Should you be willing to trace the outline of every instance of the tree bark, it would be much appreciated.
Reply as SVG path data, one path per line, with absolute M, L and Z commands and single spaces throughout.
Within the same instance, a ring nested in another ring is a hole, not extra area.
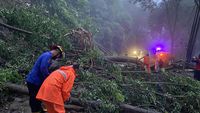
M 18 92 L 25 95 L 28 95 L 28 91 L 27 87 L 23 86 L 24 85 L 19 85 L 10 83 L 6 83 L 5 86 L 7 88 L 9 89 L 7 90 L 14 92 Z
M 130 57 L 116 56 L 107 56 L 103 58 L 106 59 L 104 60 L 115 62 L 127 62 L 132 63 L 141 64 L 143 63 L 136 58 Z
M 194 20 L 193 22 L 191 31 L 190 36 L 188 43 L 186 57 L 188 63 L 191 61 L 194 47 L 195 45 L 196 40 L 198 31 L 200 26 L 200 5 L 196 0 L 196 10 Z M 200 0 L 199 1 L 200 3 Z
M 80 108 L 80 106 L 84 106 L 91 105 L 91 107 L 96 107 L 100 105 L 100 102 L 96 101 L 88 101 L 82 100 L 78 98 L 70 97 L 70 102 L 67 102 L 71 104 L 78 105 Z M 6 83 L 5 85 L 6 89 L 7 87 L 9 91 L 13 92 L 17 93 L 16 92 L 21 94 L 28 95 L 28 91 L 27 87 L 23 86 L 24 85 L 19 85 L 11 83 Z
M 126 104 L 120 104 L 121 112 L 122 113 L 159 113 L 159 112 L 151 110 L 147 110 L 133 106 Z
M 6 83 L 5 85 L 7 89 L 8 87 L 9 91 L 22 94 L 27 95 L 28 95 L 28 91 L 27 87 L 23 86 L 24 85 L 19 85 L 10 83 Z M 65 108 L 68 109 L 73 110 L 80 111 L 84 109 L 82 106 L 77 106 L 80 105 L 81 105 L 80 100 L 76 98 L 72 98 L 74 97 L 70 98 L 71 103 L 75 103 L 78 105 L 65 105 Z
M 78 112 L 79 111 L 83 111 L 84 109 L 85 108 L 80 106 L 74 105 L 64 105 L 65 109 L 70 110 L 74 110 Z
M 180 1 L 182 0 L 173 0 L 174 3 L 169 4 L 167 3 L 171 1 L 163 0 L 165 4 L 166 10 L 167 19 L 168 23 L 169 30 L 171 38 L 171 54 L 174 55 L 174 42 L 175 36 L 176 26 L 178 18 L 178 10 L 180 5 Z M 170 11 L 171 9 L 173 14 L 174 14 L 175 11 L 175 15 L 174 16 L 171 14 L 172 15 L 170 15 Z M 174 6 L 170 9 L 169 5 Z M 171 16 L 172 19 L 170 19 L 170 17 Z M 175 18 L 173 20 L 173 17 Z M 174 8 L 174 11 L 173 10 Z
M 66 102 L 70 104 L 66 105 L 68 104 L 65 104 L 65 108 L 69 110 L 82 111 L 85 109 L 83 108 L 89 106 L 94 108 L 98 107 L 101 103 L 102 102 L 94 101 L 85 101 L 78 98 L 71 97 L 69 102 Z M 159 113 L 159 112 L 148 109 L 148 110 L 133 106 L 126 104 L 120 104 L 119 108 L 120 107 L 122 111 L 122 113 Z M 19 85 L 11 83 L 6 83 L 5 86 L 11 91 L 16 93 L 20 93 L 23 94 L 28 95 L 28 90 L 25 86 L 21 85 Z

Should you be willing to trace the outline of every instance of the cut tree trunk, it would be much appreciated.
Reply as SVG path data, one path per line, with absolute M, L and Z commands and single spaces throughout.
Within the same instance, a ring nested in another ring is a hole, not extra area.
M 121 113 L 160 113 L 156 111 L 155 111 L 148 109 L 150 110 L 147 110 L 133 106 L 126 104 L 122 104 L 120 105 L 121 111 Z
M 5 85 L 7 89 L 8 87 L 9 91 L 22 94 L 27 95 L 28 95 L 28 91 L 27 87 L 23 86 L 24 85 L 19 85 L 10 83 L 6 83 Z M 79 111 L 83 111 L 84 108 L 81 106 L 77 106 L 82 104 L 80 104 L 80 100 L 76 98 L 70 98 L 70 101 L 73 103 L 78 103 L 78 105 L 65 105 L 65 109 Z
M 7 87 L 9 91 L 13 92 L 17 92 L 21 94 L 28 95 L 28 90 L 26 86 L 14 84 L 12 83 L 6 83 L 5 85 L 6 89 Z
M 79 107 L 82 106 L 86 106 L 90 105 L 92 107 L 98 107 L 100 104 L 100 102 L 96 101 L 89 101 L 83 100 L 78 98 L 70 97 L 70 102 L 68 102 L 68 103 L 76 105 L 79 105 Z M 17 93 L 16 92 L 21 94 L 28 95 L 28 91 L 27 87 L 23 86 L 24 85 L 19 85 L 11 83 L 6 83 L 5 85 L 7 89 L 8 87 L 9 91 L 13 92 Z
M 74 105 L 64 105 L 64 107 L 68 110 L 73 110 L 77 111 L 77 112 L 85 110 L 83 109 L 85 108 L 80 106 Z
M 104 59 L 108 61 L 117 62 L 127 62 L 132 63 L 141 64 L 143 63 L 136 58 L 131 57 L 119 56 L 105 56 Z
M 187 53 L 186 54 L 187 62 L 190 62 L 192 58 L 193 52 L 194 47 L 196 42 L 197 36 L 199 30 L 200 24 L 200 3 L 196 1 L 196 9 L 195 16 L 193 22 L 191 31 L 187 47 Z
M 70 101 L 66 103 L 70 103 L 70 105 L 65 104 L 65 108 L 69 110 L 82 111 L 84 110 L 84 107 L 88 107 L 89 106 L 95 108 L 100 106 L 101 102 L 99 101 L 90 101 L 82 100 L 78 98 L 70 97 Z M 126 104 L 120 104 L 120 106 L 119 106 L 122 112 L 123 113 L 160 113 L 156 111 L 154 111 L 149 109 L 147 110 L 137 107 Z M 28 95 L 28 90 L 25 86 L 21 85 L 19 85 L 11 83 L 6 83 L 5 85 L 8 89 L 9 90 L 13 92 L 23 94 Z
M 122 74 L 133 73 L 148 73 L 145 71 L 121 71 Z

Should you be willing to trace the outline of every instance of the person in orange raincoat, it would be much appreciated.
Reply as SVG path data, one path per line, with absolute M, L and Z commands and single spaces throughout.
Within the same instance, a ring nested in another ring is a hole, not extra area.
M 144 59 L 143 63 L 144 61 L 144 66 L 145 70 L 147 73 L 151 73 L 150 64 L 150 58 L 149 54 L 147 54 L 143 57 Z
M 76 75 L 75 70 L 79 68 L 79 65 L 77 64 L 73 64 L 75 65 L 67 66 L 62 66 L 58 69 L 50 74 L 45 80 L 40 88 L 38 93 L 36 97 L 39 101 L 40 99 L 44 104 L 46 108 L 48 113 L 64 113 L 66 112 L 64 108 L 64 102 L 70 99 L 70 93 L 72 89 Z

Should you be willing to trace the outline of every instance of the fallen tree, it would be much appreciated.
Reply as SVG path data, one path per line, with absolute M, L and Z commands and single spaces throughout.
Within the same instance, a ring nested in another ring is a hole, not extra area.
M 141 64 L 143 63 L 139 60 L 138 59 L 138 58 L 129 57 L 121 56 L 106 56 L 103 58 L 107 61 L 116 62 L 125 62 L 132 63 Z
M 23 86 L 24 85 L 19 85 L 11 83 L 7 83 L 6 82 L 5 87 L 9 89 L 8 90 L 12 92 L 16 92 L 21 94 L 28 95 L 28 91 L 27 87 Z M 95 106 L 93 105 L 98 106 L 100 103 L 96 101 L 85 101 L 78 98 L 71 97 L 70 100 L 70 102 L 68 103 L 82 106 L 88 105 L 92 105 L 93 107 Z
M 6 83 L 5 85 L 6 89 L 7 87 L 9 91 L 22 94 L 27 95 L 28 95 L 28 91 L 27 87 L 23 86 L 24 85 L 19 85 L 10 83 Z M 83 110 L 83 107 L 76 105 L 65 105 L 65 108 L 71 110 L 79 111 Z M 80 105 L 79 99 L 75 98 L 70 98 L 70 101 L 72 101 L 72 103 L 79 103 Z
M 65 108 L 69 110 L 82 111 L 84 110 L 84 107 L 89 106 L 93 107 L 97 107 L 102 103 L 98 101 L 88 101 L 77 98 L 71 97 L 69 102 L 67 102 L 71 104 L 69 105 L 65 104 Z M 120 108 L 123 113 L 158 113 L 160 112 L 149 110 L 147 110 L 133 106 L 126 104 L 120 104 Z M 17 93 L 28 95 L 28 90 L 25 86 L 21 85 L 19 85 L 11 83 L 6 83 L 5 86 L 10 91 Z
M 74 110 L 80 112 L 78 111 L 83 111 L 84 109 L 85 108 L 80 106 L 74 105 L 64 105 L 65 108 L 69 110 Z
M 9 89 L 9 91 L 14 92 L 19 92 L 17 93 L 28 95 L 28 90 L 26 86 L 20 85 L 9 83 L 5 83 L 5 87 Z
M 142 109 L 138 107 L 133 106 L 126 104 L 120 104 L 120 107 L 122 111 L 120 112 L 125 113 L 158 113 L 160 112 L 154 111 L 149 109 L 149 110 Z

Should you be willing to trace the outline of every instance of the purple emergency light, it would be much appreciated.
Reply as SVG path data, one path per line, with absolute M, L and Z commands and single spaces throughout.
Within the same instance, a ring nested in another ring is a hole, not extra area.
M 156 51 L 161 51 L 163 49 L 160 47 L 156 47 Z

